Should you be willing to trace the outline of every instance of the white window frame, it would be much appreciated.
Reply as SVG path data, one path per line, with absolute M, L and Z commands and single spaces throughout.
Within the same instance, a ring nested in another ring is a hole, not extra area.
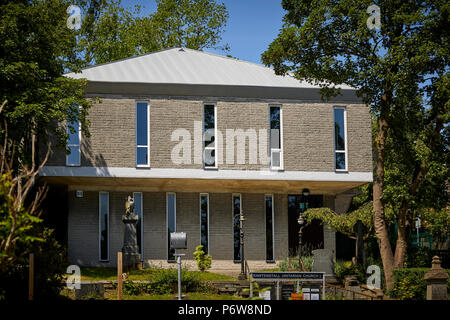
M 66 153 L 66 166 L 77 167 L 79 167 L 81 164 L 81 124 L 78 120 L 77 125 L 78 123 L 78 133 L 79 143 L 77 144 L 73 144 L 67 143 L 67 147 L 70 151 L 70 147 L 78 147 L 78 162 L 77 164 L 69 163 L 69 159 L 70 153 L 68 156 Z M 69 130 L 70 125 L 68 122 L 66 130 L 67 134 L 70 134 L 70 128 Z
M 272 194 L 265 194 L 264 197 L 264 208 L 266 208 L 266 197 L 271 197 L 272 201 L 272 252 L 273 260 L 267 260 L 267 255 L 266 258 L 266 262 L 268 262 L 272 263 L 276 261 L 275 256 L 275 229 L 274 210 L 274 206 L 275 208 L 274 201 L 274 195 Z M 265 235 L 267 235 L 266 210 L 264 211 L 265 229 Z M 267 239 L 266 237 L 266 241 L 265 245 L 267 246 Z M 266 248 L 266 256 L 267 254 L 267 247 Z
M 167 233 L 166 238 L 166 258 L 167 262 L 171 263 L 176 262 L 176 259 L 172 260 L 169 260 L 169 239 L 170 235 L 168 231 L 168 213 L 169 215 L 168 208 L 168 196 L 170 195 L 174 195 L 174 228 L 175 230 L 172 232 L 176 232 L 176 225 L 177 225 L 176 220 L 176 211 L 177 213 L 176 206 L 176 193 L 174 192 L 166 192 L 166 230 L 165 232 Z
M 200 245 L 202 244 L 201 241 L 201 234 L 202 236 L 201 226 L 202 222 L 201 217 L 202 211 L 201 204 L 201 200 L 202 196 L 206 196 L 207 198 L 207 244 L 208 246 L 207 251 L 209 255 L 210 253 L 210 220 L 209 218 L 210 210 L 209 193 L 200 193 L 199 197 L 199 201 L 200 209 L 199 207 L 200 219 Z
M 270 169 L 273 170 L 283 170 L 284 166 L 283 145 L 283 116 L 282 118 L 283 110 L 282 105 L 270 104 L 268 108 L 269 124 L 269 139 L 270 161 Z M 279 107 L 280 109 L 280 130 L 279 134 L 280 138 L 280 148 L 272 148 L 271 145 L 271 141 L 272 137 L 271 133 L 270 116 L 270 108 L 272 107 Z M 280 155 L 280 165 L 279 167 L 275 167 L 271 164 L 273 164 L 273 153 L 276 153 L 277 151 Z
M 141 240 L 140 238 L 141 244 L 141 248 L 140 252 L 141 256 L 141 261 L 144 261 L 144 221 L 144 217 L 143 198 L 143 192 L 133 192 L 133 200 L 135 201 L 136 198 L 135 197 L 136 194 L 140 194 L 140 207 L 142 211 L 141 214 Z
M 110 254 L 109 256 L 110 250 L 110 201 L 109 192 L 100 191 L 99 194 L 99 227 L 98 231 L 99 243 L 98 241 L 99 248 L 98 246 L 99 252 L 98 250 L 99 256 L 99 261 L 102 262 L 108 262 L 110 259 Z M 102 194 L 106 194 L 108 199 L 107 204 L 107 222 L 108 220 L 107 229 L 107 259 L 101 259 L 101 219 L 102 215 L 101 214 L 101 198 Z
M 232 207 L 231 205 L 232 231 L 232 258 L 234 263 L 240 263 L 242 259 L 242 255 L 240 260 L 235 260 L 234 257 L 234 197 L 239 196 L 240 202 L 240 213 L 242 213 L 242 194 L 240 193 L 232 193 L 231 202 Z
M 215 103 L 203 103 L 203 112 L 202 133 L 202 140 L 203 158 L 202 156 L 203 164 L 203 168 L 206 169 L 216 169 L 218 168 L 217 157 L 217 148 L 218 144 L 217 137 L 217 104 Z M 205 106 L 209 105 L 207 106 L 211 105 L 214 106 L 214 147 L 206 147 L 205 144 Z M 205 156 L 207 148 L 209 150 L 214 150 L 215 152 L 215 156 L 214 160 L 215 164 L 214 166 L 207 166 L 205 160 Z
M 135 164 L 137 168 L 149 168 L 150 166 L 150 105 L 149 101 L 136 101 L 135 106 Z M 138 125 L 137 112 L 137 107 L 138 103 L 143 103 L 147 104 L 147 146 L 143 145 L 139 145 L 137 144 L 138 140 L 137 123 Z M 144 148 L 146 147 L 147 149 L 147 163 L 145 164 L 138 164 L 138 148 Z
M 333 134 L 334 156 L 334 167 L 336 172 L 348 172 L 348 154 L 347 133 L 347 111 L 345 106 L 334 106 L 333 109 Z M 335 115 L 335 110 L 337 109 L 343 109 L 344 111 L 344 150 L 336 150 L 336 141 L 335 122 L 336 122 Z M 345 167 L 344 169 L 340 169 L 336 168 L 336 154 L 338 153 L 344 153 L 345 155 Z

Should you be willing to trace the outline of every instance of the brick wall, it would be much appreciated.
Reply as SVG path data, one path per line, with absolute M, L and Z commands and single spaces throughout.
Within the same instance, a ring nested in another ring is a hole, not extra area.
M 75 198 L 75 191 L 69 191 L 68 243 L 69 257 L 73 264 L 97 266 L 116 266 L 117 252 L 121 250 L 123 243 L 123 225 L 121 218 L 124 212 L 124 205 L 128 193 L 122 192 L 109 192 L 110 223 L 109 252 L 110 261 L 106 262 L 99 262 L 99 244 L 98 240 L 99 224 L 99 193 L 94 191 L 85 191 L 82 198 Z M 166 193 L 160 192 L 144 192 L 143 197 L 144 227 L 144 258 L 146 262 L 159 261 L 165 261 L 167 257 L 166 206 Z M 210 193 L 210 203 L 210 253 L 215 261 L 224 260 L 233 261 L 232 204 L 231 193 Z M 262 261 L 266 260 L 265 211 L 264 194 L 242 194 L 242 208 L 246 219 L 244 223 L 245 233 L 245 256 L 247 260 Z M 199 193 L 176 193 L 176 202 L 177 206 L 176 219 L 177 231 L 187 232 L 188 242 L 185 259 L 193 259 L 192 254 L 196 246 L 200 244 L 200 230 Z M 275 256 L 277 260 L 285 258 L 288 252 L 287 215 L 287 195 L 277 193 L 274 197 L 275 219 Z
M 283 120 L 284 170 L 317 171 L 334 171 L 333 131 L 333 104 L 317 103 L 280 103 L 282 106 Z M 82 166 L 135 167 L 135 101 L 144 99 L 116 98 L 103 98 L 101 103 L 95 104 L 89 112 L 91 138 L 82 137 Z M 203 121 L 203 100 L 187 99 L 152 99 L 147 99 L 150 103 L 150 159 L 152 168 L 202 168 L 202 164 L 194 164 L 194 143 L 191 144 L 191 164 L 174 164 L 171 160 L 172 149 L 180 142 L 171 140 L 172 132 L 178 128 L 186 129 L 193 141 L 194 137 L 194 121 Z M 371 130 L 369 108 L 360 104 L 348 104 L 347 109 L 348 157 L 349 163 L 348 167 L 350 172 L 371 172 Z M 268 129 L 268 102 L 254 101 L 245 101 L 237 100 L 217 101 L 217 127 L 223 134 L 224 143 L 226 143 L 226 129 L 254 129 L 258 135 L 259 129 Z M 267 168 L 267 165 L 261 165 L 258 156 L 258 164 L 249 164 L 248 139 L 246 140 L 246 150 L 238 149 L 236 141 L 234 148 L 235 164 L 227 164 L 224 147 L 223 164 L 219 165 L 219 169 L 254 169 Z M 62 151 L 56 151 L 47 165 L 65 165 L 65 157 Z M 245 164 L 237 164 L 237 154 L 245 154 Z

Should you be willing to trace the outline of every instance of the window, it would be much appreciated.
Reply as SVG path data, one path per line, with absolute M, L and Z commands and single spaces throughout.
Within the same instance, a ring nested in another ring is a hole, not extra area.
M 265 206 L 266 238 L 266 262 L 274 262 L 274 214 L 273 199 L 273 195 L 265 195 Z
M 207 255 L 209 252 L 209 195 L 207 194 L 200 194 L 200 222 L 201 226 L 200 230 L 201 234 L 201 245 L 203 246 L 203 250 Z
M 281 108 L 281 106 L 269 106 L 270 130 L 270 159 L 271 169 L 282 169 L 283 165 L 282 138 Z
M 141 192 L 135 192 L 133 193 L 134 205 L 134 213 L 138 216 L 138 220 L 136 224 L 137 243 L 139 248 L 139 250 L 141 257 L 142 262 L 143 260 L 143 246 L 144 242 L 143 237 L 143 197 Z
M 347 171 L 347 153 L 346 130 L 346 111 L 345 107 L 334 107 L 334 136 L 335 158 L 335 171 Z
M 174 193 L 167 193 L 166 199 L 167 205 L 167 239 L 168 259 L 167 257 L 168 262 L 175 262 L 175 250 L 170 248 L 170 233 L 175 232 L 176 232 L 176 194 Z
M 217 168 L 216 159 L 216 143 L 215 139 L 216 135 L 216 104 L 205 104 L 204 107 L 203 137 L 204 146 L 204 168 Z
M 241 245 L 240 236 L 241 224 L 240 220 L 241 208 L 241 196 L 240 194 L 236 194 L 232 196 L 232 201 L 233 209 L 232 207 L 233 221 L 233 231 L 234 255 L 233 260 L 234 258 L 234 262 L 240 262 L 241 260 Z
M 109 192 L 100 192 L 99 195 L 99 261 L 108 261 L 109 259 Z
M 148 167 L 150 164 L 150 149 L 149 132 L 149 108 L 147 102 L 137 102 L 136 105 L 136 167 Z
M 66 166 L 80 166 L 80 154 L 81 156 L 80 147 L 81 134 L 80 129 L 80 122 L 70 122 L 67 127 L 67 134 L 69 135 L 68 140 L 67 147 L 70 152 L 66 157 Z

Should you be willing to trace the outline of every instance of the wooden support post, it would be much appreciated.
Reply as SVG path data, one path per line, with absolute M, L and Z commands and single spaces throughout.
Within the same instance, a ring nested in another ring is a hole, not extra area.
M 118 252 L 117 258 L 118 256 L 117 267 L 117 277 L 118 281 L 117 294 L 117 298 L 118 300 L 122 300 L 123 283 L 122 272 L 122 252 Z
M 34 255 L 35 254 L 31 253 L 29 255 L 29 299 L 30 301 L 34 300 Z

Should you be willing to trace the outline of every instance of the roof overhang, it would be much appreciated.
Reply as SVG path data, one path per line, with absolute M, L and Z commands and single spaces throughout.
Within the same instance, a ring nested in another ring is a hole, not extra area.
M 89 81 L 86 90 L 86 94 L 90 96 L 101 95 L 145 96 L 183 96 L 206 97 L 227 97 L 251 99 L 301 100 L 306 102 L 310 101 L 323 102 L 318 88 L 304 88 L 282 87 L 258 86 L 242 86 L 207 84 L 187 84 L 165 83 L 141 83 L 119 82 L 107 82 Z M 338 103 L 353 103 L 357 104 L 362 103 L 362 99 L 356 96 L 356 90 L 350 89 L 340 89 L 341 95 L 330 98 L 327 102 Z

